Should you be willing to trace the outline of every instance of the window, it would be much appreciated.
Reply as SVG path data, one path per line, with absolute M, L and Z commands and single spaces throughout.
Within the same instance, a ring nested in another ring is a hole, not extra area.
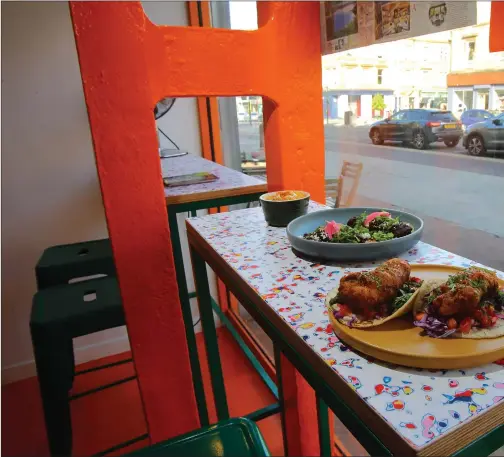
M 437 121 L 456 121 L 456 119 L 454 115 L 449 111 L 442 111 L 440 112 L 435 112 L 431 113 L 430 117 L 431 119 L 435 119 Z
M 489 113 L 484 111 L 480 111 L 476 112 L 476 117 L 481 118 L 486 120 L 487 119 L 491 118 L 493 116 Z
M 382 69 L 378 69 L 377 72 L 377 84 L 380 85 L 382 84 L 383 78 L 383 71 Z
M 392 116 L 391 117 L 390 119 L 396 121 L 406 120 L 406 113 L 405 111 L 401 111 Z
M 475 52 L 475 47 L 476 43 L 474 39 L 470 40 L 466 40 L 465 45 L 465 54 L 467 58 L 468 61 L 472 61 L 474 60 Z
M 405 112 L 405 115 L 406 113 L 405 119 L 410 120 L 423 120 L 425 117 L 425 112 L 422 110 L 410 110 Z

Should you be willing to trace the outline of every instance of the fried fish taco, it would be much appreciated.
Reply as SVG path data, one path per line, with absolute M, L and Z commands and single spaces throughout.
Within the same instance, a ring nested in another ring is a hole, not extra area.
M 482 339 L 504 337 L 504 290 L 499 290 L 499 283 L 495 272 L 477 267 L 471 267 L 449 277 L 447 280 L 440 279 L 426 280 L 420 288 L 413 302 L 414 324 L 424 330 L 427 336 L 438 338 L 450 337 L 455 338 Z
M 338 290 L 328 294 L 325 300 L 332 318 L 350 327 L 361 328 L 378 326 L 392 319 L 411 312 L 413 304 L 413 299 L 421 284 L 421 279 L 410 277 L 411 269 L 407 261 L 395 258 L 387 261 L 374 270 L 367 272 L 356 272 L 345 275 L 341 280 Z

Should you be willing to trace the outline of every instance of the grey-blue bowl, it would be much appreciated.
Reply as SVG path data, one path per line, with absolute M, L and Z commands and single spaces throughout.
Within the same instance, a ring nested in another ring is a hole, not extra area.
M 420 240 L 424 225 L 422 219 L 414 215 L 393 209 L 361 207 L 340 208 L 316 211 L 300 217 L 292 221 L 287 227 L 287 235 L 293 249 L 314 259 L 319 259 L 337 261 L 353 261 L 370 260 L 393 257 L 410 249 Z M 304 239 L 303 235 L 313 231 L 318 227 L 331 220 L 345 224 L 353 216 L 357 216 L 364 212 L 368 214 L 383 210 L 387 211 L 394 217 L 399 217 L 402 222 L 410 223 L 414 228 L 412 233 L 403 237 L 381 242 L 357 244 L 349 243 L 331 243 L 314 241 Z

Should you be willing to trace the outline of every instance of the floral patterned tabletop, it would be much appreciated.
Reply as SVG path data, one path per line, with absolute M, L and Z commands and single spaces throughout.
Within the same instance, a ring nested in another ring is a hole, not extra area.
M 165 188 L 165 196 L 169 205 L 171 202 L 178 203 L 186 200 L 180 197 L 184 196 L 191 201 L 198 200 L 197 196 L 201 194 L 205 194 L 205 198 L 212 198 L 211 194 L 225 191 L 240 190 L 240 194 L 260 192 L 266 192 L 266 183 L 262 180 L 253 177 L 202 158 L 191 154 L 178 157 L 161 159 L 161 164 L 163 177 L 170 177 L 177 176 L 199 172 L 208 172 L 215 175 L 219 178 L 213 182 Z
M 269 227 L 265 222 L 261 208 L 254 208 L 186 220 L 247 282 L 298 334 L 335 372 L 351 385 L 358 395 L 372 407 L 414 448 L 421 448 L 465 421 L 493 407 L 504 399 L 504 361 L 469 369 L 433 371 L 396 366 L 376 361 L 372 362 L 355 353 L 335 336 L 330 325 L 324 303 L 325 296 L 335 285 L 335 280 L 350 271 L 373 268 L 376 262 L 333 266 L 317 264 L 297 257 L 291 249 L 284 228 Z M 467 267 L 477 263 L 419 241 L 415 247 L 401 257 L 412 263 L 429 263 Z M 326 208 L 311 202 L 310 211 Z

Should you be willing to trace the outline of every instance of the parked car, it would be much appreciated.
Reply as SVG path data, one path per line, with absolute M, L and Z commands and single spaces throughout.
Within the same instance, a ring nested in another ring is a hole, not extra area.
M 430 143 L 439 142 L 444 142 L 447 147 L 455 147 L 459 142 L 463 135 L 462 124 L 450 111 L 430 109 L 409 109 L 400 111 L 386 119 L 372 124 L 369 133 L 370 137 L 374 145 L 380 145 L 387 141 L 402 142 L 406 144 L 410 144 L 417 149 L 425 149 Z
M 250 120 L 253 121 L 258 121 L 259 116 L 257 112 L 251 112 L 250 115 Z
M 239 112 L 237 113 L 238 121 L 240 122 L 244 122 L 242 121 L 248 120 L 248 115 L 244 112 Z
M 494 118 L 494 115 L 488 111 L 480 109 L 473 109 L 465 111 L 461 114 L 460 120 L 465 128 L 475 123 L 482 122 Z
M 488 151 L 504 151 L 504 113 L 494 118 L 487 119 L 486 121 L 475 123 L 467 128 L 464 134 L 463 141 L 463 145 L 471 155 L 478 156 L 484 155 Z

